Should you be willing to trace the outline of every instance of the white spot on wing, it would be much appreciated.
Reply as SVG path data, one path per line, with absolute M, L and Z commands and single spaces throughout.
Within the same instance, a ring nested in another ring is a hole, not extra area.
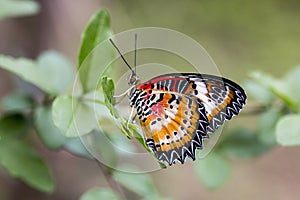
M 170 116 L 169 117 L 169 118 L 174 119 L 175 118 L 175 114 L 169 110 L 168 109 L 164 111 L 166 115 Z
M 160 130 L 162 129 L 162 125 L 161 121 L 157 121 L 157 119 L 155 124 L 150 123 L 150 129 L 151 131 Z

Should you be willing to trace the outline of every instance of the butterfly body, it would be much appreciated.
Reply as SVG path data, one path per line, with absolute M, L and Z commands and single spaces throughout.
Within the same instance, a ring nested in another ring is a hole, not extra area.
M 237 115 L 245 103 L 246 95 L 242 88 L 235 83 L 227 79 L 211 75 L 190 73 L 176 73 L 172 74 L 167 74 L 156 77 L 144 83 L 143 84 L 135 74 L 130 75 L 129 84 L 134 86 L 130 93 L 130 105 L 136 108 L 140 124 L 143 131 L 146 144 L 160 161 L 167 162 L 170 166 L 177 160 L 183 164 L 188 156 L 195 161 L 195 150 L 203 148 L 203 139 L 208 138 L 208 133 L 214 132 L 224 121 L 232 118 L 232 116 Z

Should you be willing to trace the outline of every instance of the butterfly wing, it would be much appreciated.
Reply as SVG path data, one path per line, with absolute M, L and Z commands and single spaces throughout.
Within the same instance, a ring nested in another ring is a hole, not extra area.
M 245 103 L 247 97 L 243 89 L 239 85 L 228 79 L 206 74 L 201 75 L 197 74 L 190 75 L 188 80 L 193 83 L 193 88 L 195 88 L 190 94 L 195 97 L 199 99 L 204 105 L 206 110 L 206 114 L 210 125 L 206 128 L 208 132 L 213 132 L 221 125 L 226 121 L 224 120 L 230 120 L 231 118 L 239 113 Z
M 182 73 L 178 73 L 174 74 L 167 74 L 160 76 L 156 77 L 138 87 L 142 89 L 145 88 L 150 87 L 155 90 L 176 92 L 180 94 L 189 96 L 192 98 L 196 99 L 204 105 L 205 109 L 205 113 L 207 117 L 209 124 L 207 127 L 207 132 L 213 132 L 221 125 L 226 121 L 224 120 L 230 120 L 231 118 L 239 113 L 245 103 L 247 97 L 243 89 L 239 85 L 228 79 L 212 75 L 204 74 Z
M 206 130 L 208 125 L 207 118 L 205 114 L 205 109 L 202 103 L 193 98 L 175 93 L 162 92 L 154 89 L 149 95 L 149 91 L 143 91 L 143 93 L 147 93 L 148 97 L 137 100 L 137 110 L 147 146 L 152 150 L 157 158 L 161 161 L 166 162 L 170 165 L 177 160 L 184 163 L 186 157 L 189 157 L 195 160 L 195 149 L 202 149 L 202 139 L 207 136 Z M 142 93 L 141 96 L 145 96 Z
M 195 149 L 202 149 L 202 139 L 208 137 L 208 132 L 213 132 L 227 120 L 231 119 L 233 115 L 237 115 L 245 103 L 246 95 L 242 88 L 235 83 L 227 79 L 211 75 L 183 73 L 184 74 L 168 74 L 156 77 L 138 86 L 131 94 L 130 98 L 131 102 L 131 106 L 135 106 L 140 120 L 140 124 L 143 130 L 146 143 L 152 150 L 157 158 L 170 164 L 177 160 L 184 164 L 186 156 L 195 159 Z

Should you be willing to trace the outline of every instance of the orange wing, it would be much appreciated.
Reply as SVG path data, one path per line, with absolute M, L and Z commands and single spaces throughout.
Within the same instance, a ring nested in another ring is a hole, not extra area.
M 140 118 L 140 124 L 142 128 L 147 145 L 151 148 L 155 155 L 160 161 L 164 161 L 170 164 L 174 163 L 177 160 L 184 164 L 186 156 L 195 160 L 195 149 L 202 149 L 202 140 L 208 136 L 206 130 L 208 123 L 204 107 L 201 102 L 197 102 L 196 100 L 189 97 L 171 93 L 162 93 L 155 90 L 149 98 L 153 101 L 142 101 L 140 105 L 144 105 L 142 113 L 149 113 L 141 117 Z
M 203 138 L 208 138 L 208 133 L 213 132 L 223 123 L 239 113 L 246 101 L 246 95 L 243 89 L 235 83 L 225 78 L 204 74 L 192 74 L 184 73 L 182 74 L 167 74 L 153 78 L 147 82 L 139 85 L 131 91 L 130 98 L 131 102 L 131 106 L 135 106 L 140 120 L 140 124 L 143 130 L 146 143 L 152 150 L 157 158 L 162 161 L 168 162 L 170 165 L 177 160 L 184 164 L 186 157 L 195 158 L 195 149 L 202 149 L 202 142 Z

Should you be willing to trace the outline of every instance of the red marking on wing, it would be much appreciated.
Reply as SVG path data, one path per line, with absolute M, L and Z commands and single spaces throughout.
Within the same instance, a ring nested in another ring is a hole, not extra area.
M 151 83 L 149 82 L 145 82 L 147 83 L 144 83 L 138 86 L 137 89 L 143 90 L 144 88 L 144 90 L 147 89 L 151 89 Z
M 163 108 L 163 104 L 159 103 L 157 104 L 156 104 L 151 107 L 152 113 L 156 113 L 154 114 L 160 116 L 162 113 Z
M 157 82 L 167 80 L 172 80 L 174 81 L 174 85 L 172 89 L 172 91 L 175 91 L 176 90 L 175 85 L 176 85 L 175 83 L 180 80 L 186 80 L 186 78 L 182 77 L 177 77 L 166 75 L 168 76 L 162 76 L 154 78 L 138 86 L 137 89 L 151 89 L 151 85 Z

